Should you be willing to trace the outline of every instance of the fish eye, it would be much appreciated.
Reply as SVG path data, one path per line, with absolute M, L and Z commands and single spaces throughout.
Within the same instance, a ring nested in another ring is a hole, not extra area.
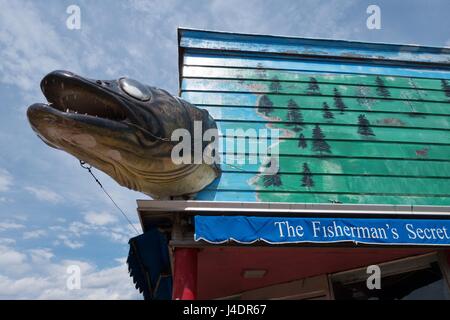
M 151 93 L 148 87 L 145 86 L 139 82 L 135 80 L 127 78 L 121 78 L 119 81 L 120 88 L 126 93 L 130 96 L 136 99 L 143 101 L 148 101 L 151 97 Z

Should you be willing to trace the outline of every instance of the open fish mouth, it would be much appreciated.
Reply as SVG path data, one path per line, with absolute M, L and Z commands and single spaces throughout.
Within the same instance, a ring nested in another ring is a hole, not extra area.
M 48 103 L 38 103 L 29 107 L 28 114 L 31 123 L 35 112 L 38 112 L 51 114 L 76 120 L 80 120 L 94 118 L 119 122 L 127 120 L 127 109 L 109 88 L 118 84 L 99 80 L 91 80 L 80 77 L 68 71 L 54 71 L 43 78 L 41 82 L 41 89 Z

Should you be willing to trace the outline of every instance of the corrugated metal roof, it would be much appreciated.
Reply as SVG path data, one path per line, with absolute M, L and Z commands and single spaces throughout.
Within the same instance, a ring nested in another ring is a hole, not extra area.
M 250 146 L 259 143 L 256 138 L 247 139 L 247 148 L 232 153 L 226 148 L 222 158 L 236 156 L 247 159 L 244 164 L 226 162 L 222 166 L 223 176 L 199 195 L 199 199 L 225 201 L 340 203 L 437 205 L 449 205 L 450 201 L 450 50 L 443 48 L 322 40 L 234 34 L 182 29 L 179 33 L 180 55 L 180 94 L 186 100 L 209 111 L 216 120 L 221 134 L 221 145 L 237 140 L 228 134 L 226 129 L 281 129 L 279 163 L 280 171 L 273 175 L 258 174 L 266 160 L 259 158 L 257 164 L 248 164 Z

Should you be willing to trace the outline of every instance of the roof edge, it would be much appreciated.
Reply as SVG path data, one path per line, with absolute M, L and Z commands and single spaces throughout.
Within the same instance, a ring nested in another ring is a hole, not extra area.
M 432 51 L 440 51 L 444 50 L 446 53 L 450 54 L 450 47 L 444 46 L 442 47 L 425 45 L 402 43 L 394 43 L 372 42 L 356 40 L 346 39 L 321 38 L 307 37 L 299 37 L 283 35 L 250 33 L 238 33 L 229 31 L 213 30 L 199 29 L 195 28 L 181 27 L 177 27 L 178 39 L 178 46 L 180 43 L 182 33 L 186 31 L 191 32 L 197 32 L 220 35 L 237 36 L 247 37 L 270 38 L 285 40 L 303 41 L 312 41 L 320 43 L 333 42 L 347 44 L 363 45 L 384 46 L 400 47 L 405 48 L 410 48 L 415 50 L 419 49 L 428 49 Z

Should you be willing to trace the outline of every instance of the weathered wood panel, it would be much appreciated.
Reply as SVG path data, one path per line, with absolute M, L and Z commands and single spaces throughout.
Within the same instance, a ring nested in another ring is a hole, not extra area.
M 264 40 L 260 37 L 233 38 L 225 34 L 205 33 L 199 34 L 189 32 L 181 36 L 180 44 L 184 49 L 181 64 L 181 97 L 208 111 L 218 123 L 223 176 L 199 194 L 198 199 L 225 201 L 276 201 L 287 202 L 450 205 L 450 52 L 433 48 L 411 48 L 345 43 L 327 42 L 321 43 L 273 38 Z M 260 129 L 279 130 L 280 139 L 271 141 L 263 151 L 258 136 Z M 276 161 L 279 168 L 277 173 L 263 174 L 271 161 Z M 278 148 L 279 156 L 270 155 Z
M 373 64 L 366 62 L 346 62 L 342 61 L 336 62 L 330 62 L 322 60 L 300 59 L 272 57 L 254 56 L 242 54 L 238 57 L 231 55 L 222 55 L 222 56 L 207 54 L 192 54 L 186 53 L 184 57 L 184 61 L 186 65 L 195 66 L 208 66 L 231 67 L 282 70 L 293 70 L 315 72 L 357 74 L 366 74 L 392 76 L 399 76 L 423 78 L 427 78 L 450 79 L 450 75 L 448 71 L 435 68 L 415 68 L 406 66 L 402 66 Z
M 298 38 L 284 37 L 246 35 L 192 30 L 181 30 L 179 47 L 193 49 L 215 50 L 220 52 L 233 51 L 260 53 L 271 53 L 282 54 L 286 56 L 294 55 L 311 56 L 315 56 L 329 58 L 338 58 L 365 59 L 413 62 L 442 63 L 448 63 L 450 59 L 450 49 L 446 48 L 426 47 L 414 45 L 398 45 L 369 43 L 365 43 L 354 41 Z
M 192 66 L 186 65 L 183 69 L 184 79 L 190 78 L 224 79 L 251 80 L 266 80 L 270 81 L 276 77 L 281 81 L 304 82 L 309 83 L 311 78 L 315 78 L 319 84 L 324 83 L 375 86 L 377 77 L 379 77 L 390 87 L 418 89 L 442 89 L 442 80 L 438 79 L 416 78 L 388 76 L 379 75 L 349 74 L 328 73 L 290 71 L 286 70 L 275 70 L 258 68 L 256 69 L 250 69 L 226 67 L 204 66 Z
M 271 101 L 273 109 L 282 108 L 287 108 L 288 102 L 292 99 L 304 109 L 322 109 L 324 101 L 327 103 L 332 111 L 340 110 L 334 104 L 335 102 L 333 97 L 309 96 L 265 95 L 256 94 L 240 93 L 210 92 L 194 92 L 184 91 L 182 96 L 198 106 L 206 105 L 233 106 L 241 107 L 244 106 L 258 108 L 260 100 L 264 95 Z M 423 114 L 436 114 L 450 116 L 450 103 L 429 101 L 425 102 L 421 101 L 397 99 L 399 100 L 375 99 L 360 99 L 360 104 L 357 97 L 350 98 L 342 97 L 343 103 L 348 107 L 344 110 L 366 112 L 370 111 L 392 113 L 408 113 L 411 117 L 420 116 Z
M 381 77 L 378 78 L 380 85 L 371 86 L 359 84 L 356 78 L 354 84 L 338 84 L 318 83 L 315 77 L 310 82 L 290 82 L 280 81 L 278 77 L 273 77 L 271 81 L 216 79 L 184 79 L 182 86 L 183 91 L 194 91 L 235 92 L 244 92 L 258 94 L 274 94 L 294 96 L 301 95 L 324 96 L 333 97 L 338 94 L 342 97 L 361 97 L 361 99 L 385 99 L 389 100 L 394 99 L 400 100 L 417 101 L 448 102 L 449 98 L 443 90 L 433 90 L 402 88 L 388 87 Z

